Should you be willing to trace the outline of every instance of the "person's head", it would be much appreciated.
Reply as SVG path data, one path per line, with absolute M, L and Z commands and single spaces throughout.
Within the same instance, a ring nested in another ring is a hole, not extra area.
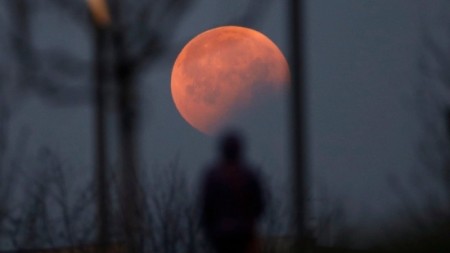
M 219 149 L 223 159 L 226 161 L 234 162 L 242 160 L 244 145 L 242 136 L 236 131 L 232 130 L 224 133 L 220 140 Z

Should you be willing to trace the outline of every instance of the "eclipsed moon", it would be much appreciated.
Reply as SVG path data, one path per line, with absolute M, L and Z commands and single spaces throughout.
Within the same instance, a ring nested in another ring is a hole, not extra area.
M 179 112 L 186 121 L 195 128 L 206 134 L 213 134 L 227 125 L 236 114 L 255 105 L 261 97 L 279 92 L 289 84 L 289 70 L 287 62 L 281 51 L 268 37 L 257 31 L 247 28 L 235 26 L 223 26 L 206 31 L 198 35 L 188 42 L 179 54 L 173 67 L 171 79 L 171 91 L 174 102 Z

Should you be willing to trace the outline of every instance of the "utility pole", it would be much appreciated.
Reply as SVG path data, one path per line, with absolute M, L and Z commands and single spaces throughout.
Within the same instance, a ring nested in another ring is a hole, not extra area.
M 119 139 L 120 145 L 121 160 L 119 196 L 125 240 L 125 247 L 129 253 L 135 253 L 139 252 L 139 247 L 138 243 L 140 234 L 139 228 L 140 212 L 140 204 L 139 192 L 137 186 L 137 150 L 136 127 L 136 102 L 135 89 L 133 77 L 134 73 L 134 68 L 127 56 L 127 51 L 124 33 L 123 20 L 125 16 L 123 6 L 123 2 L 119 0 L 110 1 L 110 7 L 109 9 L 106 0 L 88 0 L 89 5 L 92 12 L 94 20 L 97 24 L 96 28 L 98 65 L 97 72 L 97 93 L 98 143 L 104 143 L 106 138 L 103 130 L 105 126 L 104 121 L 105 116 L 104 111 L 104 90 L 105 64 L 100 63 L 104 56 L 104 52 L 103 48 L 106 36 L 110 34 L 115 58 L 114 72 L 118 88 Z M 107 190 L 108 186 L 107 180 L 105 176 L 105 147 L 99 144 L 98 149 L 98 174 L 99 186 L 98 190 L 99 194 L 99 206 L 98 213 L 102 219 L 100 222 L 99 237 L 101 242 L 108 243 L 108 215 L 107 207 L 109 194 Z M 107 249 L 103 246 L 103 250 Z
M 114 18 L 113 45 L 115 57 L 115 67 L 114 72 L 116 76 L 118 91 L 119 135 L 120 151 L 121 155 L 120 192 L 121 209 L 123 220 L 123 226 L 125 234 L 125 242 L 128 253 L 136 253 L 140 252 L 139 247 L 141 233 L 141 195 L 138 188 L 138 162 L 137 127 L 137 98 L 135 90 L 136 88 L 134 77 L 136 66 L 127 54 L 127 48 L 125 34 L 126 29 L 124 23 L 126 16 L 123 0 L 114 0 L 112 3 L 112 13 Z
M 105 61 L 106 53 L 107 30 L 110 23 L 110 19 L 107 6 L 105 0 L 88 0 L 88 4 L 91 12 L 94 29 L 95 46 L 95 120 L 96 166 L 95 173 L 95 177 L 97 197 L 97 214 L 99 225 L 97 232 L 97 238 L 101 253 L 106 253 L 109 242 L 109 234 L 110 214 L 108 209 L 110 201 L 109 194 L 109 187 L 107 175 L 107 163 L 106 122 L 106 117 L 105 104 L 106 106 L 105 88 L 107 65 Z
M 305 0 L 290 0 L 290 19 L 291 63 L 291 98 L 290 98 L 292 137 L 291 143 L 292 157 L 293 200 L 295 232 L 297 237 L 296 240 L 297 247 L 304 248 L 307 237 L 306 218 L 308 214 L 306 202 L 307 196 L 307 136 L 307 129 L 306 106 L 307 102 L 306 89 L 306 70 L 305 66 L 306 50 L 305 44 L 306 39 L 305 26 Z

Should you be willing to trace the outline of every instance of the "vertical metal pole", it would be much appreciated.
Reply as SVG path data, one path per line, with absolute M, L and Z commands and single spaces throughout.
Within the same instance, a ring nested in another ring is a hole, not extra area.
M 106 248 L 108 244 L 109 221 L 110 222 L 108 209 L 109 201 L 109 186 L 107 178 L 107 159 L 106 155 L 107 151 L 106 138 L 106 131 L 105 94 L 106 65 L 104 61 L 105 57 L 105 38 L 106 32 L 104 28 L 96 26 L 95 33 L 95 80 L 96 85 L 95 89 L 96 93 L 95 100 L 95 118 L 96 140 L 96 172 L 95 174 L 97 190 L 97 213 L 99 225 L 97 237 L 101 252 L 106 252 Z
M 118 100 L 119 120 L 119 135 L 122 159 L 121 162 L 121 206 L 126 243 L 126 247 L 129 253 L 135 253 L 140 252 L 139 247 L 139 241 L 141 234 L 139 221 L 141 217 L 141 201 L 138 186 L 138 170 L 137 166 L 138 156 L 137 135 L 136 137 L 137 127 L 137 115 L 135 85 L 135 80 L 133 79 L 134 71 L 133 67 L 126 54 L 126 48 L 124 34 L 125 32 L 122 23 L 124 15 L 122 7 L 122 2 L 119 0 L 114 0 L 114 7 L 115 26 L 114 35 L 114 47 L 116 58 L 116 67 L 115 71 L 119 94 Z
M 306 115 L 305 72 L 305 42 L 304 0 L 290 0 L 290 12 L 291 58 L 291 91 L 291 102 L 292 146 L 292 166 L 294 219 L 297 238 L 297 242 L 303 247 L 307 236 L 306 224 L 307 208 L 306 202 L 307 192 L 306 182 L 307 170 L 306 125 Z
M 106 53 L 106 46 L 108 31 L 110 21 L 108 6 L 104 0 L 88 0 L 87 3 L 91 12 L 91 16 L 94 29 L 95 70 L 95 112 L 94 116 L 95 128 L 96 160 L 96 165 L 94 177 L 96 182 L 97 204 L 97 217 L 99 224 L 97 231 L 97 236 L 100 252 L 106 252 L 109 243 L 110 215 L 108 210 L 110 202 L 108 178 L 107 177 L 107 170 L 106 115 L 105 107 L 106 105 L 105 87 L 107 71 L 107 65 L 105 61 Z
M 446 158 L 445 164 L 446 163 L 444 170 L 443 176 L 445 183 L 445 185 L 447 192 L 448 193 L 450 193 L 450 154 L 448 152 L 448 148 L 446 153 L 444 153 L 444 158 Z M 450 143 L 450 107 L 447 107 L 445 111 L 446 128 L 447 132 L 446 131 L 447 137 L 446 135 L 448 143 Z M 448 198 L 447 199 L 449 205 L 450 203 L 450 194 L 448 196 Z
M 450 107 L 448 108 L 446 108 L 445 113 L 445 117 L 446 123 L 445 121 L 446 125 L 446 129 L 447 131 L 446 133 L 448 137 L 449 141 L 450 139 Z
M 117 48 L 118 58 L 118 69 L 116 70 L 118 75 L 119 95 L 118 101 L 119 109 L 119 117 L 120 137 L 122 160 L 121 169 L 122 189 L 122 210 L 125 224 L 125 229 L 128 251 L 131 253 L 135 253 L 139 252 L 138 248 L 139 226 L 140 213 L 139 194 L 137 186 L 138 182 L 137 171 L 137 159 L 136 124 L 135 91 L 134 83 L 132 79 L 131 70 L 127 64 L 125 58 L 123 58 L 124 48 L 119 44 Z

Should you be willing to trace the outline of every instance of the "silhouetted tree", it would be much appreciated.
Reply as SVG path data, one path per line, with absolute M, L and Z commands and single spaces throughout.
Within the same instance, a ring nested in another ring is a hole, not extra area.
M 390 183 L 399 196 L 402 206 L 400 214 L 402 219 L 408 219 L 395 224 L 401 227 L 395 233 L 390 229 L 387 241 L 398 247 L 418 252 L 446 252 L 450 247 L 446 239 L 450 231 L 450 127 L 449 123 L 450 101 L 450 49 L 449 45 L 450 39 L 450 19 L 447 14 L 450 10 L 450 5 L 448 1 L 434 1 L 434 7 L 425 12 L 429 19 L 422 19 L 421 41 L 420 54 L 418 61 L 418 70 L 421 76 L 417 86 L 414 103 L 420 128 L 420 137 L 416 151 L 417 165 L 413 170 L 410 181 L 406 181 L 394 176 L 390 177 Z
M 450 67 L 450 49 L 447 45 L 450 41 L 450 18 L 446 15 L 450 8 L 450 4 L 446 1 L 438 1 L 439 9 L 438 14 L 428 23 L 424 22 L 422 38 L 422 48 L 419 60 L 419 70 L 422 77 L 417 90 L 417 109 L 420 123 L 422 136 L 417 151 L 417 155 L 421 173 L 416 173 L 412 178 L 416 180 L 415 185 L 421 189 L 427 209 L 424 215 L 416 214 L 416 224 L 422 226 L 420 230 L 434 229 L 434 225 L 430 228 L 426 228 L 432 221 L 426 219 L 433 217 L 434 222 L 440 223 L 444 220 L 450 221 L 450 127 L 449 123 L 450 101 Z M 422 221 L 418 220 L 422 215 Z
M 37 158 L 32 160 L 33 164 L 20 168 L 21 184 L 26 190 L 20 194 L 7 216 L 5 224 L 5 234 L 15 249 L 23 249 L 65 247 L 71 247 L 91 243 L 94 237 L 95 225 L 93 218 L 94 197 L 91 183 L 86 186 L 82 186 L 77 182 L 68 180 L 66 167 L 56 155 L 47 148 L 43 148 Z M 29 169 L 34 169 L 37 173 L 33 175 L 25 173 Z

